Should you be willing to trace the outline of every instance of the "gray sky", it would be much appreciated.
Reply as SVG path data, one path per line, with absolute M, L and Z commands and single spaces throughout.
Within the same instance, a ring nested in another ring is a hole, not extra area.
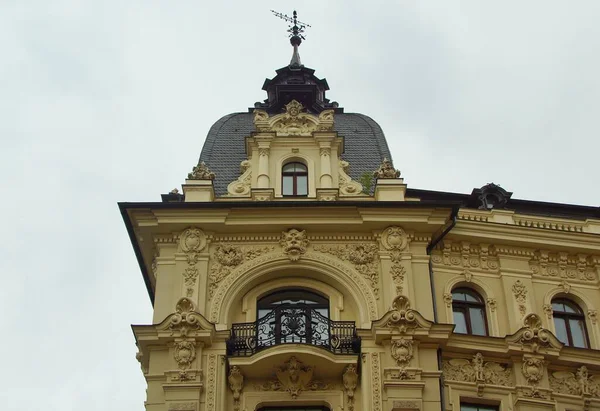
M 513 193 L 514 198 L 592 205 L 599 205 L 598 179 L 600 75 L 600 1 L 520 1 L 301 1 L 229 2 L 122 0 L 83 1 L 5 0 L 0 3 L 0 182 L 4 193 L 0 208 L 4 218 L 0 247 L 0 297 L 3 363 L 0 378 L 0 401 L 3 410 L 143 410 L 145 388 L 129 323 L 150 323 L 152 311 L 116 201 L 160 201 L 160 194 L 180 185 L 197 160 L 208 128 L 224 114 L 243 110 L 266 97 L 260 89 L 264 79 L 289 62 L 291 55 L 284 22 L 270 15 L 271 8 L 290 14 L 295 5 L 302 20 L 313 24 L 300 50 L 303 62 L 329 81 L 329 96 L 350 112 L 362 112 L 377 120 L 385 132 L 396 164 L 409 187 L 468 193 L 492 180 Z

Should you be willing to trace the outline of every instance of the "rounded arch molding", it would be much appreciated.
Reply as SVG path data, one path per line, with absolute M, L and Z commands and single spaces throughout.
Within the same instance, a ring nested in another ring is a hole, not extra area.
M 226 324 L 229 317 L 229 309 L 237 299 L 241 299 L 245 293 L 247 287 L 258 280 L 263 276 L 274 271 L 282 269 L 299 268 L 316 272 L 332 280 L 348 293 L 357 307 L 360 322 L 357 326 L 365 326 L 378 318 L 378 312 L 376 298 L 370 285 L 362 275 L 352 268 L 337 260 L 318 253 L 309 253 L 303 255 L 299 261 L 293 263 L 284 253 L 272 254 L 267 254 L 238 267 L 229 274 L 218 286 L 210 302 L 209 319 L 212 323 Z

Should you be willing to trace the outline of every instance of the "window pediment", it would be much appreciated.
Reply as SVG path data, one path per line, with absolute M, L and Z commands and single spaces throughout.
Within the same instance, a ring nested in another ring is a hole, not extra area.
M 255 127 L 258 132 L 275 132 L 277 136 L 311 136 L 314 131 L 333 131 L 334 119 L 334 110 L 324 110 L 318 116 L 304 112 L 305 109 L 302 104 L 295 100 L 293 100 L 285 106 L 285 113 L 270 116 L 265 110 L 254 110 L 254 123 Z

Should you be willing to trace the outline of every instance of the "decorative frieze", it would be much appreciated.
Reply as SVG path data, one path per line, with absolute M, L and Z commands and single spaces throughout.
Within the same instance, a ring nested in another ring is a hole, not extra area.
M 580 396 L 590 396 L 600 398 L 600 375 L 590 376 L 586 366 L 581 366 L 575 373 L 564 371 L 555 371 L 550 373 L 549 378 L 550 388 L 557 393 Z
M 571 223 L 561 222 L 553 222 L 546 220 L 536 219 L 530 218 L 523 218 L 513 217 L 514 225 L 525 227 L 539 228 L 559 231 L 576 232 L 583 232 L 583 225 Z
M 508 365 L 490 361 L 485 362 L 482 353 L 476 353 L 472 360 L 462 359 L 452 359 L 443 361 L 443 367 L 444 379 L 450 381 L 467 382 L 502 386 L 506 387 L 510 387 L 514 386 L 512 375 L 512 370 Z
M 532 271 L 534 275 L 545 277 L 583 281 L 586 282 L 593 282 L 597 280 L 597 275 L 598 267 L 596 258 L 583 254 L 570 254 L 566 252 L 552 252 L 545 250 L 537 250 L 534 254 L 529 263 Z
M 351 262 L 357 271 L 363 275 L 369 282 L 377 298 L 379 298 L 379 270 L 378 249 L 377 244 L 362 243 L 360 244 L 348 244 L 340 246 L 318 245 L 314 246 L 315 251 L 331 254 L 343 260 Z
M 488 271 L 497 271 L 499 267 L 499 263 L 495 248 L 488 244 L 472 244 L 468 242 L 452 242 L 446 239 L 442 246 L 433 251 L 431 256 L 433 265 L 434 264 L 465 269 L 478 269 Z

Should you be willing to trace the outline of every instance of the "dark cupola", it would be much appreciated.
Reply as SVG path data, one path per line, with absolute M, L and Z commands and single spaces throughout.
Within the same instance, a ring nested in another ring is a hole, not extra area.
M 314 70 L 304 66 L 301 61 L 298 49 L 304 38 L 303 33 L 305 28 L 310 26 L 297 20 L 297 14 L 295 10 L 292 17 L 272 11 L 275 15 L 291 23 L 289 30 L 290 36 L 290 42 L 293 47 L 293 54 L 289 65 L 276 70 L 277 75 L 272 79 L 266 79 L 262 87 L 267 93 L 268 98 L 262 102 L 255 103 L 254 108 L 264 110 L 270 114 L 278 114 L 282 112 L 285 105 L 294 100 L 300 102 L 309 112 L 317 114 L 326 109 L 333 109 L 337 113 L 342 113 L 344 109 L 339 107 L 338 102 L 331 102 L 324 96 L 329 87 L 326 80 L 317 78 L 314 74 Z

